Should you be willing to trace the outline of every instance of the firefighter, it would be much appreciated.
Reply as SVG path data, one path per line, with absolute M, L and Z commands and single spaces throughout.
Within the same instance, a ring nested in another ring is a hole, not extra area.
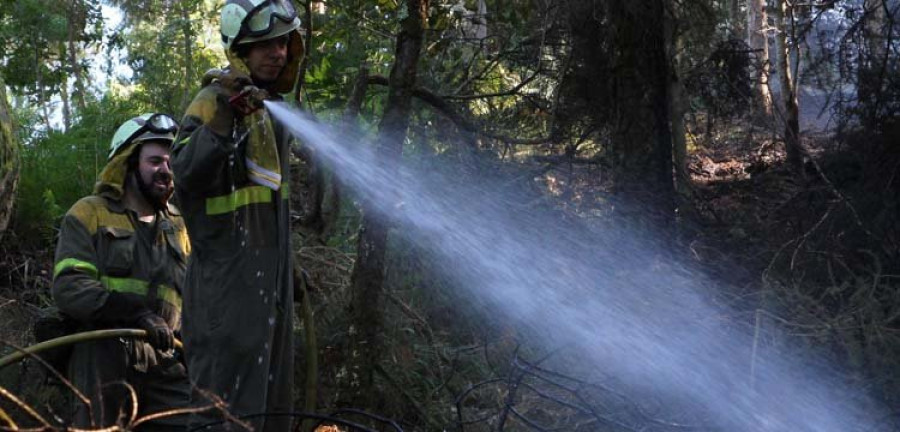
M 174 188 L 169 162 L 170 150 L 177 128 L 175 120 L 165 114 L 145 114 L 129 120 L 119 127 L 112 140 L 108 159 L 92 194 L 76 202 L 63 218 L 56 252 L 52 296 L 60 311 L 77 321 L 82 330 L 113 328 L 137 328 L 147 330 L 147 340 L 105 340 L 75 345 L 69 361 L 68 377 L 91 401 L 90 407 L 76 400 L 74 424 L 78 428 L 103 427 L 130 422 L 134 403 L 140 416 L 188 406 L 190 389 L 185 367 L 173 350 L 175 335 L 181 328 L 182 288 L 190 246 L 185 226 L 178 209 L 168 202 Z M 165 416 L 138 427 L 142 431 L 184 430 L 184 417 Z M 136 402 L 123 382 L 134 388 Z
M 272 121 L 261 102 L 279 99 L 279 94 L 290 92 L 294 87 L 304 49 L 300 31 L 300 23 L 291 1 L 253 0 L 228 0 L 221 13 L 221 34 L 229 64 L 225 69 L 206 72 L 202 88 L 186 110 L 173 150 L 173 168 L 177 179 L 176 194 L 190 232 L 194 253 L 187 269 L 184 330 L 186 358 L 192 385 L 225 401 L 232 416 L 292 411 L 293 363 L 292 321 L 293 303 L 288 179 L 289 137 L 284 129 Z M 258 431 L 287 431 L 290 427 L 290 418 L 283 416 L 253 416 L 247 420 Z M 196 426 L 222 419 L 208 414 L 193 418 L 190 424 Z M 194 397 L 197 407 L 207 402 L 202 392 Z

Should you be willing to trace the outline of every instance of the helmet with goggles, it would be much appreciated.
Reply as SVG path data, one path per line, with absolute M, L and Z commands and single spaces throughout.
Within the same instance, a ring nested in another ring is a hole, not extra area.
M 282 36 L 300 27 L 300 21 L 291 0 L 228 0 L 221 13 L 221 32 L 224 48 L 229 51 L 236 45 L 272 39 Z
M 171 117 L 165 114 L 157 113 L 148 113 L 132 118 L 120 126 L 115 133 L 111 142 L 108 160 L 110 160 L 123 149 L 135 143 L 151 140 L 159 140 L 166 141 L 170 144 L 174 142 L 175 137 L 178 127 L 178 123 Z

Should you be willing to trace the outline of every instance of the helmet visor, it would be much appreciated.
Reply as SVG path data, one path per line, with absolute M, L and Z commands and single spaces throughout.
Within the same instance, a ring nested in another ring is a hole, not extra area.
M 297 17 L 296 11 L 291 0 L 266 0 L 251 10 L 243 22 L 241 28 L 240 36 L 257 36 L 264 35 L 270 32 L 275 25 L 276 19 L 289 24 Z
M 157 133 L 175 133 L 178 128 L 177 122 L 171 117 L 165 114 L 158 113 L 151 116 L 143 126 L 143 127 L 152 132 Z
M 111 145 L 108 159 L 112 159 L 122 149 L 136 142 L 154 139 L 165 140 L 170 142 L 174 141 L 178 127 L 178 123 L 171 117 L 167 115 L 159 113 L 152 114 L 148 113 L 131 119 L 121 126 L 116 132 Z
M 154 139 L 163 139 L 173 141 L 178 128 L 178 123 L 171 117 L 165 114 L 157 113 L 150 117 L 123 142 L 122 148 L 130 143 Z M 136 122 L 140 123 L 141 119 L 135 119 Z

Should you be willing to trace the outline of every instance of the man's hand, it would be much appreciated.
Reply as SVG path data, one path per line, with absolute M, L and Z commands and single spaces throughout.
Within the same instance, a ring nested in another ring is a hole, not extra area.
M 268 92 L 255 86 L 251 78 L 247 75 L 232 69 L 212 69 L 207 71 L 203 78 L 203 86 L 213 82 L 218 82 L 225 89 L 228 96 L 228 105 L 237 112 L 244 116 L 250 115 L 257 110 L 263 108 L 263 101 L 270 97 Z
M 137 319 L 137 326 L 147 332 L 147 342 L 156 349 L 162 351 L 169 351 L 174 348 L 174 336 L 173 332 L 164 319 L 153 313 L 148 313 Z
M 243 115 L 246 116 L 251 114 L 257 110 L 263 108 L 263 102 L 270 97 L 269 96 L 268 92 L 252 85 L 246 85 L 240 92 L 229 99 L 229 104 L 237 111 Z
M 214 69 L 207 71 L 202 79 L 202 85 L 205 86 L 213 82 L 217 82 L 224 88 L 233 93 L 238 93 L 245 87 L 253 84 L 251 78 L 247 75 L 236 71 L 232 69 Z

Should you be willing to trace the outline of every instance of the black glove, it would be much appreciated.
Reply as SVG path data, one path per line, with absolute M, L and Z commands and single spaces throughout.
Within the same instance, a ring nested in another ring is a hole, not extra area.
M 270 97 L 267 91 L 259 88 L 253 85 L 247 85 L 241 89 L 241 91 L 235 95 L 229 98 L 229 105 L 244 116 L 247 116 L 264 107 L 263 102 Z
M 147 332 L 147 342 L 156 349 L 162 351 L 169 351 L 174 348 L 174 333 L 163 318 L 153 313 L 147 313 L 138 318 L 137 323 L 138 327 Z
M 265 90 L 256 87 L 250 77 L 233 69 L 229 68 L 224 70 L 212 70 L 207 73 L 205 78 L 211 82 L 216 81 L 224 88 L 228 91 L 229 96 L 228 101 L 230 106 L 243 116 L 247 116 L 259 109 L 263 109 L 263 101 L 270 98 L 269 93 Z
M 220 136 L 230 138 L 232 134 L 236 112 L 234 108 L 230 106 L 229 99 L 230 97 L 228 91 L 222 90 L 216 96 L 216 110 L 215 114 L 212 118 L 206 125 L 211 131 Z

